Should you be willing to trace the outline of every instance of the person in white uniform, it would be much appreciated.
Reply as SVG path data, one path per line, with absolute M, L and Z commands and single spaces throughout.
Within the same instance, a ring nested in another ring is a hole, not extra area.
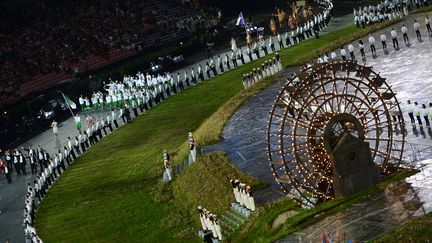
M 52 129 L 55 136 L 58 137 L 58 124 L 54 119 L 53 122 L 51 124 Z
M 417 102 L 414 102 L 414 115 L 415 115 L 420 126 L 422 126 L 422 119 L 421 121 L 422 112 Z
M 395 31 L 393 27 L 390 32 L 390 34 L 391 36 L 394 49 L 397 50 L 399 49 L 399 43 L 398 45 L 397 35 L 398 37 L 396 30 Z
M 214 223 L 215 232 L 219 240 L 222 241 L 223 239 L 223 237 L 221 231 L 221 227 L 219 223 L 219 221 L 217 217 L 217 215 L 213 215 L 213 219 L 214 219 L 213 223 Z
M 240 200 L 238 190 L 237 188 L 238 180 L 235 180 L 231 179 L 230 181 L 233 191 L 235 199 L 236 202 L 239 203 L 240 203 Z
M 386 41 L 386 37 L 385 33 L 382 33 L 380 36 L 380 38 L 384 52 L 388 52 L 387 47 Z
M 190 164 L 196 161 L 196 146 L 194 138 L 192 134 L 192 132 L 189 132 L 188 136 L 189 144 L 190 153 L 189 162 Z
M 429 35 L 432 35 L 431 22 L 431 21 L 428 15 L 426 15 L 425 18 L 425 24 L 427 28 L 427 31 Z
M 356 60 L 355 59 L 354 51 L 355 49 L 353 45 L 351 44 L 348 45 L 348 50 L 352 61 Z
M 207 228 L 206 224 L 205 223 L 205 219 L 204 212 L 201 206 L 198 206 L 198 208 L 200 220 L 201 225 L 203 230 L 206 230 Z
M 414 24 L 413 24 L 415 32 L 416 32 L 417 39 L 420 40 L 421 40 L 420 25 L 417 21 L 418 20 L 414 20 Z
M 414 114 L 414 106 L 412 105 L 410 100 L 407 101 L 407 105 L 406 109 L 408 114 L 410 118 L 411 123 L 413 124 L 415 123 Z
M 81 119 L 79 115 L 80 114 L 76 114 L 74 118 L 74 123 L 75 121 L 76 129 L 79 131 L 77 132 L 81 132 Z
M 407 33 L 408 31 L 407 27 L 404 25 L 401 27 L 401 32 L 402 32 L 405 44 L 408 45 L 409 43 L 409 38 Z
M 237 48 L 236 41 L 234 37 L 232 37 L 230 42 L 231 48 L 232 51 L 235 52 L 236 52 Z
M 347 61 L 346 56 L 346 51 L 344 47 L 342 46 L 340 51 L 341 57 L 343 61 Z
M 172 179 L 172 171 L 171 166 L 169 161 L 165 159 L 164 162 L 164 167 L 165 171 L 168 181 L 171 181 Z
M 373 56 L 376 56 L 375 40 L 375 38 L 371 35 L 369 35 L 368 40 L 368 41 L 370 45 L 371 51 Z
M 241 205 L 247 208 L 249 208 L 249 203 L 247 199 L 247 196 L 245 190 L 246 185 L 242 183 L 239 184 L 240 199 Z
M 254 200 L 250 186 L 247 186 L 246 189 L 248 204 L 249 204 L 249 208 L 251 211 L 255 211 L 256 207 L 255 209 L 255 204 Z

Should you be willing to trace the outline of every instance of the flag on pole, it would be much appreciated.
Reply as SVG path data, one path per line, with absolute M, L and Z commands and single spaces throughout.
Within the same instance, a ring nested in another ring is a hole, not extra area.
M 236 25 L 238 26 L 240 26 L 238 25 L 243 26 L 245 23 L 242 12 L 241 11 L 237 20 Z
M 62 93 L 64 99 L 66 103 L 71 109 L 75 109 L 77 108 L 76 103 L 75 103 L 68 97 Z

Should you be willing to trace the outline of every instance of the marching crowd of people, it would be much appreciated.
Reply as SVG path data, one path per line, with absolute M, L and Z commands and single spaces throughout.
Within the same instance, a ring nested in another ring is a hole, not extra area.
M 287 11 L 276 7 L 276 12 L 273 17 L 270 21 L 270 29 L 273 35 L 277 35 L 280 31 L 277 29 L 286 29 L 291 30 L 291 36 L 294 41 L 300 41 L 310 37 L 314 35 L 318 38 L 318 33 L 329 21 L 332 15 L 333 4 L 331 0 L 316 1 L 323 8 L 322 12 L 314 14 L 310 5 L 298 7 L 295 1 L 290 5 L 291 11 L 291 15 L 287 18 Z M 247 37 L 247 42 L 249 38 L 251 37 Z M 278 22 L 278 25 L 275 23 Z
M 409 15 L 415 8 L 430 6 L 432 3 L 432 1 L 426 0 L 384 0 L 375 5 L 370 4 L 369 6 L 360 7 L 353 10 L 354 20 L 355 25 L 359 28 L 362 27 L 364 28 L 369 25 L 381 22 L 388 20 L 400 19 L 405 17 Z
M 411 124 L 413 124 L 413 125 L 417 122 L 420 127 L 424 126 L 422 120 L 424 120 L 426 128 L 430 128 L 430 122 L 432 119 L 432 103 L 426 104 L 421 104 L 421 105 L 417 102 L 413 102 L 413 103 L 409 100 L 407 100 L 407 102 L 406 111 L 410 119 Z M 396 121 L 396 115 L 393 115 L 393 120 Z
M 260 58 L 260 49 L 266 56 L 269 52 L 269 48 L 274 53 L 276 52 L 275 47 L 275 43 L 278 43 L 280 50 L 300 42 L 314 36 L 319 39 L 319 31 L 320 31 L 327 26 L 333 14 L 331 14 L 333 7 L 332 1 L 326 0 L 321 3 L 324 7 L 323 12 L 318 13 L 315 15 L 307 17 L 301 23 L 298 19 L 295 24 L 296 25 L 291 26 L 289 31 L 281 35 L 277 30 L 273 32 L 268 41 L 264 37 L 262 34 L 258 34 L 256 42 L 254 41 L 250 32 L 247 33 L 246 38 L 247 47 L 246 48 L 246 53 L 249 57 L 250 60 L 253 60 L 252 56 L 253 52 L 257 58 Z M 231 40 L 231 49 L 234 54 L 237 48 L 236 47 L 235 40 Z
M 28 183 L 25 195 L 24 220 L 23 224 L 24 226 L 25 238 L 27 242 L 42 242 L 37 233 L 33 225 L 35 212 L 37 210 L 37 206 L 43 199 L 52 185 L 59 177 L 80 155 L 107 135 L 124 124 L 126 124 L 131 121 L 130 112 L 128 106 L 129 102 L 126 101 L 117 113 L 115 110 L 106 113 L 106 119 L 103 115 L 95 119 L 90 113 L 85 117 L 86 129 L 81 129 L 80 115 L 76 114 L 74 118 L 76 123 L 77 133 L 75 137 L 67 137 L 67 141 L 62 149 L 52 155 L 39 145 L 34 148 L 30 146 L 26 148 L 22 147 L 5 151 L 4 156 L 5 162 L 0 158 L 0 172 L 4 173 L 8 183 L 12 184 L 12 175 L 14 170 L 17 176 L 26 175 L 28 165 L 30 165 L 31 173 L 37 176 L 32 184 Z M 170 156 L 167 150 L 163 150 L 164 171 L 163 180 L 166 182 L 171 181 L 173 176 L 170 161 Z M 194 137 L 190 131 L 188 134 L 188 142 L 190 153 L 188 160 L 189 165 L 196 161 L 196 149 Z M 53 120 L 53 132 L 57 140 L 58 132 L 57 123 Z M 137 109 L 135 117 L 146 110 Z M 118 118 L 123 118 L 123 123 L 117 120 Z
M 150 107 L 162 101 L 168 96 L 182 91 L 186 88 L 195 85 L 219 74 L 245 64 L 247 61 L 244 56 L 249 56 L 249 61 L 255 60 L 271 53 L 276 53 L 275 43 L 278 43 L 280 49 L 293 45 L 313 36 L 313 26 L 316 26 L 315 34 L 317 37 L 319 31 L 325 27 L 330 19 L 330 12 L 333 7 L 331 1 L 324 1 L 326 9 L 315 16 L 305 24 L 305 28 L 298 27 L 290 33 L 286 32 L 284 38 L 279 33 L 276 37 L 271 36 L 266 40 L 262 34 L 257 36 L 257 41 L 253 41 L 250 33 L 248 33 L 247 44 L 245 48 L 238 48 L 235 38 L 232 38 L 230 44 L 231 52 L 224 55 L 218 55 L 215 59 L 211 55 L 208 60 L 180 73 L 174 76 L 169 73 L 157 74 L 143 73 L 139 72 L 135 75 L 124 76 L 122 81 L 116 81 L 110 80 L 105 86 L 103 91 L 94 92 L 91 97 L 79 97 L 79 103 L 83 110 L 93 109 L 95 111 L 117 109 L 126 103 L 131 107 Z
M 197 69 L 193 67 L 188 71 L 184 70 L 182 75 L 179 71 L 175 79 L 170 73 L 156 74 L 144 74 L 140 72 L 133 76 L 125 76 L 121 82 L 111 80 L 104 87 L 104 91 L 100 91 L 94 92 L 90 98 L 81 96 L 78 101 L 83 112 L 84 111 L 92 110 L 95 112 L 120 109 L 125 105 L 131 106 L 134 111 L 138 108 L 146 110 L 158 104 L 163 101 L 168 97 L 182 91 L 203 81 L 212 77 L 210 71 L 215 76 L 217 72 L 212 59 L 210 64 L 206 63 L 206 68 L 203 69 L 201 64 L 198 64 Z M 205 78 L 204 71 L 207 75 Z
M 40 243 L 44 242 L 42 240 L 37 233 L 35 228 L 33 225 L 36 209 L 34 203 L 34 199 L 37 193 L 30 183 L 28 183 L 27 186 L 27 190 L 25 196 L 24 218 L 24 223 L 23 221 L 26 242 L 36 243 Z
M 145 75 L 139 72 L 134 76 L 125 76 L 122 82 L 115 82 L 110 79 L 108 84 L 104 85 L 104 92 L 100 91 L 94 92 L 90 98 L 81 96 L 78 101 L 82 111 L 88 111 L 92 110 L 95 112 L 105 111 L 120 110 L 126 105 L 132 108 L 133 112 L 137 115 L 137 109 L 147 110 L 163 101 L 168 97 L 184 90 L 183 83 L 176 83 L 168 73 L 155 75 Z M 187 87 L 190 85 L 186 81 Z
M 273 58 L 273 59 L 266 61 L 262 64 L 260 68 L 253 68 L 252 72 L 244 74 L 243 75 L 243 80 L 242 80 L 244 88 L 247 89 L 253 85 L 257 82 L 267 77 L 275 75 L 277 73 L 283 69 L 280 56 L 277 52 Z
M 405 45 L 410 46 L 409 30 L 407 26 L 403 24 L 399 32 L 395 28 L 391 28 L 391 29 L 388 33 L 382 32 L 379 37 L 384 54 L 389 52 L 387 45 L 387 36 L 391 37 L 391 41 L 394 49 L 397 51 L 400 49 L 398 37 L 401 33 L 405 44 Z M 355 52 L 356 49 L 353 44 L 349 44 L 346 49 L 343 45 L 339 50 L 339 54 L 334 50 L 329 54 L 325 53 L 321 56 L 317 56 L 317 63 L 325 63 L 337 59 L 341 59 L 345 61 L 349 60 L 356 60 L 357 58 Z M 432 36 L 431 21 L 428 15 L 425 15 L 424 20 L 424 27 L 416 20 L 414 20 L 413 24 L 413 28 L 416 34 L 417 41 L 422 41 L 422 32 L 425 28 L 427 35 Z M 377 42 L 375 38 L 371 33 L 367 39 L 367 43 L 369 43 L 371 53 L 373 57 L 377 57 L 377 48 L 376 46 Z M 362 59 L 366 59 L 365 44 L 362 40 L 358 40 L 358 48 Z

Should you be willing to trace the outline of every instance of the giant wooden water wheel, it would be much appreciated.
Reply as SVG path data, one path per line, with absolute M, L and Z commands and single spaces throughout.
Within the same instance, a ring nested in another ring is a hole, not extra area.
M 335 197 L 332 178 L 333 171 L 332 166 L 331 152 L 345 132 L 360 138 L 369 144 L 373 162 L 378 166 L 382 175 L 390 173 L 391 169 L 399 166 L 401 162 L 405 138 L 405 132 L 396 133 L 395 130 L 403 130 L 404 122 L 398 101 L 395 94 L 383 78 L 370 67 L 360 65 L 355 62 L 336 61 L 325 63 L 317 64 L 301 70 L 287 80 L 275 100 L 272 108 L 268 126 L 268 157 L 270 166 L 276 181 L 285 192 L 298 195 L 301 200 L 309 204 L 316 204 L 331 199 Z M 400 118 L 393 120 L 393 115 Z

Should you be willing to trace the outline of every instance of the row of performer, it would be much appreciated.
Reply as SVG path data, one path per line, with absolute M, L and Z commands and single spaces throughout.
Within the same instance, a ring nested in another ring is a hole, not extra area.
M 52 185 L 71 164 L 75 160 L 85 151 L 104 137 L 101 126 L 100 128 L 95 125 L 90 128 L 91 132 L 89 136 L 86 136 L 86 131 L 75 138 L 75 143 L 73 143 L 70 137 L 67 138 L 67 142 L 64 147 L 64 151 L 59 150 L 53 157 L 38 145 L 36 151 L 31 148 L 28 149 L 30 158 L 34 158 L 35 161 L 38 160 L 40 167 L 40 171 L 36 176 L 33 187 L 29 182 L 26 194 L 24 214 L 24 230 L 26 242 L 42 242 L 33 225 L 34 218 L 34 214 L 37 208 L 36 199 L 40 203 L 47 194 Z M 81 139 L 80 143 L 77 139 Z M 105 131 L 105 136 L 108 135 Z
M 406 110 L 412 124 L 415 124 L 416 120 L 420 126 L 423 126 L 422 118 L 424 119 L 426 127 L 430 128 L 430 121 L 432 118 L 432 103 L 427 104 L 429 105 L 423 104 L 421 105 L 417 102 L 412 103 L 409 99 L 407 102 Z M 393 114 L 393 120 L 397 119 L 396 118 Z
M 107 128 L 112 132 L 114 128 L 118 128 L 117 116 L 115 110 L 110 113 L 107 113 L 105 122 L 102 117 L 94 119 L 91 114 L 87 114 L 86 120 L 87 128 L 82 131 L 79 118 L 79 135 L 75 137 L 74 142 L 69 136 L 63 150 L 59 150 L 52 158 L 49 153 L 39 145 L 34 149 L 30 146 L 29 148 L 21 150 L 17 149 L 5 151 L 6 164 L 0 158 L 0 169 L 4 170 L 9 182 L 11 182 L 12 165 L 16 169 L 17 175 L 26 174 L 25 164 L 29 160 L 33 174 L 37 174 L 33 186 L 29 183 L 25 198 L 24 221 L 24 231 L 27 242 L 42 242 L 33 225 L 34 217 L 36 210 L 36 199 L 40 203 L 46 195 L 48 191 L 57 179 L 78 156 L 105 136 L 108 135 Z M 196 159 L 196 148 L 194 139 L 191 131 L 188 135 L 188 143 L 190 151 L 189 159 L 192 164 Z M 172 178 L 172 172 L 170 162 L 170 157 L 166 149 L 163 154 L 165 172 L 170 181 Z M 119 117 L 123 118 L 123 124 L 126 124 L 130 119 L 130 115 L 125 119 L 120 110 Z M 124 113 L 129 113 L 127 105 L 121 110 L 125 109 Z M 54 133 L 58 136 L 58 130 Z M 23 154 L 24 150 L 28 154 Z M 38 166 L 40 167 L 38 175 Z
M 411 1 L 389 0 L 379 2 L 376 6 L 371 4 L 362 8 L 360 6 L 357 11 L 355 8 L 353 12 L 354 16 L 354 22 L 358 28 L 362 27 L 364 28 L 369 25 L 388 20 L 394 20 L 403 18 L 409 15 L 416 8 L 424 7 L 432 5 L 432 1 L 415 1 L 419 4 L 415 4 Z
M 13 183 L 12 182 L 12 175 L 15 168 L 16 176 L 27 175 L 27 165 L 30 165 L 31 174 L 37 174 L 39 169 L 39 174 L 44 173 L 48 170 L 52 161 L 56 167 L 54 168 L 60 167 L 64 168 L 66 163 L 70 164 L 76 157 L 73 147 L 69 138 L 68 143 L 71 146 L 66 145 L 61 149 L 58 150 L 58 153 L 55 153 L 53 158 L 51 158 L 48 152 L 39 145 L 34 149 L 31 145 L 27 148 L 22 147 L 19 150 L 18 148 L 6 150 L 4 155 L 4 159 L 6 163 L 0 158 L 0 172 L 3 171 L 9 184 Z
M 26 243 L 41 243 L 43 242 L 39 235 L 37 234 L 36 230 L 33 225 L 34 217 L 35 217 L 36 207 L 34 204 L 34 200 L 36 193 L 34 189 L 29 182 L 27 185 L 27 189 L 25 195 L 24 217 L 24 221 L 23 223 L 24 227 L 25 239 Z
M 338 55 L 336 51 L 332 51 L 329 56 L 327 52 L 320 56 L 317 57 L 317 63 L 324 63 L 336 59 L 340 57 L 342 60 L 346 61 L 349 59 L 356 60 L 355 52 L 355 48 L 353 44 L 349 44 L 347 47 L 348 51 L 342 46 L 340 50 Z M 390 33 L 392 43 L 395 50 L 399 50 L 398 32 L 393 28 L 391 28 Z M 403 24 L 401 28 L 400 33 L 401 33 L 405 44 L 409 46 L 410 42 L 407 25 Z M 373 56 L 377 56 L 376 47 L 376 40 L 374 36 L 370 34 L 367 40 L 370 46 L 371 51 Z M 388 52 L 387 43 L 387 36 L 385 32 L 381 33 L 379 38 L 384 52 Z M 413 26 L 418 40 L 421 40 L 421 25 L 415 19 Z M 425 17 L 425 25 L 428 35 L 432 35 L 431 20 L 427 14 Z M 366 57 L 365 49 L 365 45 L 363 41 L 359 39 L 358 46 L 362 58 L 365 59 Z
M 220 224 L 218 218 L 216 214 L 213 214 L 204 208 L 200 206 L 198 206 L 198 211 L 201 225 L 204 235 L 202 235 L 203 238 L 205 242 L 209 242 L 210 243 L 215 242 L 222 241 L 223 238 Z
M 231 178 L 230 183 L 232 187 L 235 199 L 236 202 L 242 206 L 245 207 L 253 212 L 255 211 L 255 201 L 252 192 L 251 187 L 243 183 L 242 183 L 237 179 L 232 179 Z
M 268 60 L 263 63 L 262 64 L 260 68 L 253 68 L 252 72 L 247 73 L 243 75 L 243 80 L 242 80 L 244 88 L 247 89 L 256 83 L 264 78 L 275 75 L 277 73 L 283 69 L 280 56 L 277 52 L 274 57 L 272 59 Z
M 53 157 L 38 145 L 36 150 L 30 147 L 28 151 L 32 165 L 33 160 L 38 161 L 40 167 L 40 171 L 33 182 L 33 186 L 29 182 L 25 196 L 24 221 L 23 221 L 25 238 L 26 242 L 42 242 L 33 225 L 35 212 L 37 211 L 37 206 L 36 201 L 41 202 L 53 184 L 59 177 L 71 164 L 77 157 L 72 147 L 68 147 L 68 145 L 72 146 L 70 140 L 64 147 L 64 151 L 59 150 Z M 36 166 L 32 166 L 32 172 L 36 172 L 37 168 Z
M 110 79 L 101 91 L 95 92 L 89 97 L 81 95 L 78 101 L 82 111 L 90 110 L 97 111 L 102 111 L 114 109 L 119 109 L 126 104 L 130 107 L 139 106 L 146 103 L 150 106 L 163 100 L 167 97 L 182 91 L 186 88 L 222 73 L 246 63 L 245 55 L 249 56 L 249 61 L 255 60 L 267 55 L 271 52 L 276 53 L 275 43 L 277 42 L 280 50 L 289 46 L 293 45 L 313 36 L 312 31 L 312 24 L 308 24 L 306 29 L 298 28 L 290 33 L 286 32 L 283 38 L 279 33 L 276 37 L 270 36 L 267 41 L 263 35 L 259 35 L 257 42 L 252 43 L 251 36 L 249 35 L 248 45 L 244 48 L 238 48 L 234 37 L 231 41 L 231 52 L 217 56 L 217 58 L 210 57 L 209 59 L 190 68 L 190 70 L 184 70 L 183 73 L 178 72 L 176 76 L 169 73 L 155 74 L 138 72 L 136 75 L 130 75 L 124 76 L 122 81 L 114 81 Z M 328 24 L 329 18 L 328 10 L 326 10 L 326 17 L 319 20 L 316 19 L 314 23 L 317 27 L 314 35 L 318 38 L 318 32 Z
M 235 51 L 222 57 L 219 54 L 216 60 L 211 59 L 205 63 L 204 68 L 200 63 L 196 67 L 191 67 L 190 70 L 184 70 L 182 75 L 179 71 L 175 77 L 168 73 L 154 75 L 149 73 L 145 74 L 139 72 L 133 76 L 124 76 L 122 82 L 109 80 L 109 83 L 104 85 L 105 92 L 100 91 L 94 92 L 90 98 L 82 95 L 79 98 L 79 104 L 82 111 L 92 110 L 95 112 L 115 109 L 119 109 L 125 105 L 132 107 L 144 105 L 151 106 L 157 104 L 172 95 L 198 83 L 224 72 L 237 67 L 241 64 L 245 64 L 244 52 L 240 48 Z M 261 50 L 267 55 L 269 54 L 267 47 L 272 49 L 275 52 L 274 44 L 270 43 L 261 46 Z M 252 56 L 253 53 L 249 47 L 246 52 L 249 57 L 250 61 L 255 60 Z M 257 46 L 254 52 L 257 58 L 261 58 L 260 50 Z M 216 68 L 219 67 L 219 72 Z
M 222 236 L 221 227 L 217 215 L 211 213 L 204 208 L 198 205 L 198 212 L 202 230 L 201 232 L 201 236 L 204 240 L 206 242 L 212 243 L 220 241 L 224 238 Z M 230 182 L 233 188 L 235 199 L 235 201 L 243 207 L 245 207 L 251 211 L 255 211 L 255 203 L 252 194 L 251 188 L 244 183 L 240 183 L 238 179 L 232 180 Z
M 90 147 L 95 144 L 104 137 L 109 134 L 105 128 L 109 128 L 111 132 L 116 128 L 127 123 L 126 119 L 122 124 L 115 122 L 115 127 L 112 125 L 107 126 L 102 123 L 98 117 L 94 123 L 92 116 L 87 116 L 87 129 L 75 136 L 75 140 L 68 137 L 64 146 L 55 153 L 51 155 L 38 144 L 36 148 L 30 147 L 5 151 L 5 157 L 6 163 L 4 167 L 9 168 L 14 166 L 18 175 L 26 173 L 25 164 L 28 160 L 33 174 L 37 174 L 32 184 L 28 183 L 27 189 L 25 196 L 24 218 L 23 223 L 26 242 L 42 242 L 33 225 L 35 212 L 37 211 L 37 206 L 47 194 L 52 185 L 77 158 Z M 4 162 L 0 161 L 0 165 Z M 106 115 L 111 117 L 111 114 Z

